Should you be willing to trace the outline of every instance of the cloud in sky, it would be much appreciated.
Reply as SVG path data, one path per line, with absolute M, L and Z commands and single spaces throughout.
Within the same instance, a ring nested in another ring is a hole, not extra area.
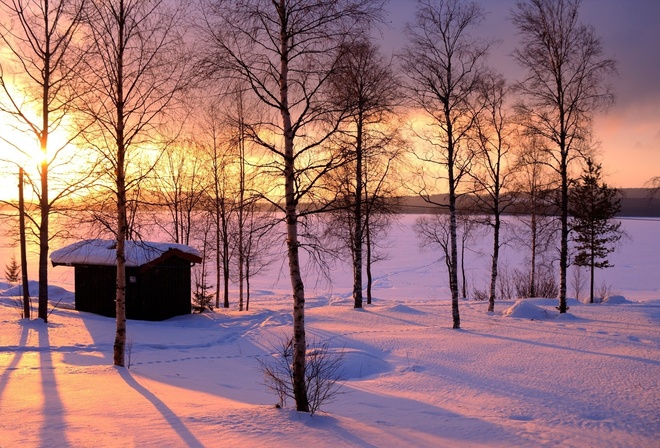
M 594 27 L 597 36 L 601 37 L 605 55 L 617 59 L 619 76 L 611 81 L 617 96 L 616 103 L 607 114 L 597 116 L 595 122 L 595 138 L 601 142 L 603 168 L 610 175 L 609 182 L 616 187 L 639 187 L 652 177 L 660 175 L 660 47 L 660 27 L 656 24 L 660 16 L 660 0 L 582 0 L 579 20 Z M 489 0 L 479 2 L 487 13 L 485 21 L 477 32 L 483 37 L 497 39 L 500 43 L 492 50 L 489 62 L 513 82 L 521 73 L 511 55 L 518 41 L 516 30 L 510 21 L 511 12 L 517 0 Z M 416 0 L 391 0 L 387 6 L 391 28 L 383 30 L 383 48 L 400 52 L 405 44 L 405 37 L 402 31 L 405 23 L 415 19 Z

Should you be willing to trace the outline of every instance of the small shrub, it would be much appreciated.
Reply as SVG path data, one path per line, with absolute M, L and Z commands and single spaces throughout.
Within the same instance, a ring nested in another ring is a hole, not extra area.
M 528 298 L 532 297 L 530 286 L 530 274 L 529 270 L 514 269 L 512 272 L 505 268 L 501 270 L 498 276 L 498 289 L 500 297 L 509 299 Z M 541 266 L 536 269 L 535 284 L 535 292 L 534 297 L 557 297 L 559 290 L 555 277 L 553 268 L 545 266 Z
M 332 401 L 339 392 L 341 386 L 340 382 L 344 357 L 344 352 L 330 352 L 327 342 L 317 343 L 313 340 L 308 346 L 306 357 L 305 376 L 305 387 L 310 411 L 312 415 L 321 408 L 323 404 Z M 279 346 L 274 348 L 274 357 L 270 359 L 257 359 L 264 376 L 266 386 L 277 394 L 279 401 L 278 406 L 284 407 L 288 398 L 295 399 L 293 391 L 293 372 L 292 368 L 293 354 L 293 338 L 281 339 Z
M 555 277 L 555 271 L 551 268 L 546 268 L 544 269 L 540 269 L 537 273 L 537 297 L 554 298 L 559 296 L 559 286 L 557 281 Z
M 194 309 L 202 312 L 205 310 L 212 310 L 212 300 L 215 294 L 207 292 L 210 288 L 205 285 L 196 285 L 196 290 L 193 295 L 193 299 Z
M 587 276 L 584 267 L 575 265 L 572 268 L 572 283 L 574 294 L 574 298 L 579 301 L 581 300 L 582 292 L 585 286 L 587 280 Z
M 598 289 L 594 292 L 594 302 L 599 303 L 608 297 L 615 295 L 619 295 L 619 293 L 613 290 L 612 286 L 603 282 Z
M 480 289 L 474 288 L 472 294 L 473 294 L 473 298 L 478 301 L 485 301 L 489 300 L 490 296 L 489 292 Z
M 503 267 L 499 269 L 497 283 L 498 295 L 503 299 L 513 299 L 517 298 L 516 296 L 515 289 L 513 285 L 511 271 L 507 267 Z
M 200 313 L 206 310 L 212 310 L 212 302 L 214 294 L 210 292 L 210 288 L 206 281 L 206 276 L 204 270 L 194 271 L 195 292 L 194 290 L 192 301 L 193 301 L 193 309 Z

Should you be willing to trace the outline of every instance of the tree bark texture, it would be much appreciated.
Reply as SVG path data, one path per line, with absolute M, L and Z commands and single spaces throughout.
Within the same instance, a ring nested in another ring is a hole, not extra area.
M 288 98 L 289 38 L 287 31 L 286 0 L 279 0 L 280 27 L 280 112 L 282 121 L 284 144 L 285 213 L 288 258 L 290 279 L 292 287 L 293 301 L 293 347 L 292 386 L 297 410 L 301 412 L 309 412 L 309 404 L 305 382 L 306 362 L 305 305 L 305 296 L 304 285 L 300 269 L 299 250 L 297 204 L 295 194 L 295 175 L 294 136 Z
M 21 278 L 23 298 L 23 318 L 30 319 L 31 310 L 30 309 L 30 298 L 28 274 L 27 260 L 26 237 L 25 212 L 24 201 L 24 173 L 23 168 L 19 168 L 19 221 L 21 268 Z

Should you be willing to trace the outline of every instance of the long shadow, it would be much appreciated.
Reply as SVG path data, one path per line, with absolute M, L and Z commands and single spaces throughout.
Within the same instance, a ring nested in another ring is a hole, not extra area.
M 489 338 L 502 340 L 512 342 L 525 344 L 561 350 L 571 351 L 584 354 L 615 358 L 630 361 L 634 361 L 653 365 L 660 366 L 660 362 L 652 359 L 642 358 L 634 356 L 599 352 L 547 343 L 536 341 L 532 341 L 524 339 L 507 336 L 497 335 L 475 331 L 471 331 L 471 333 L 477 335 Z
M 114 340 L 116 329 L 116 323 L 115 319 L 86 312 L 78 312 L 78 316 L 86 327 L 89 334 L 93 341 L 92 346 L 101 357 L 91 360 L 93 365 L 106 365 L 114 363 L 112 357 Z M 130 320 L 128 324 L 130 327 Z
M 374 428 L 381 428 L 380 432 L 388 433 L 392 446 L 430 446 L 429 443 L 438 443 L 440 438 L 446 446 L 452 446 L 452 440 L 458 445 L 482 445 L 483 433 L 487 433 L 490 439 L 498 445 L 507 440 L 512 446 L 534 446 L 534 441 L 513 432 L 505 426 L 488 421 L 478 416 L 463 416 L 440 406 L 420 401 L 414 398 L 385 393 L 375 393 L 348 382 L 345 386 L 353 397 L 350 404 L 342 403 L 338 412 L 335 404 L 328 405 L 329 412 L 347 415 L 346 409 L 350 407 L 352 418 L 368 413 L 372 413 L 374 408 L 383 409 L 382 418 L 372 421 L 362 418 L 362 422 Z M 326 428 L 332 432 L 333 437 L 338 437 L 351 445 L 363 447 L 374 447 L 371 443 L 345 429 L 342 431 L 337 420 L 330 415 L 326 419 Z M 310 418 L 307 426 L 311 426 L 315 423 Z M 475 432 L 474 427 L 480 428 Z
M 41 322 L 36 327 L 39 336 L 40 358 L 40 368 L 42 384 L 42 391 L 44 403 L 42 412 L 44 417 L 40 433 L 42 446 L 56 446 L 65 447 L 70 445 L 66 435 L 66 423 L 63 417 L 65 414 L 65 410 L 59 394 L 52 356 L 50 349 L 48 329 L 48 325 Z
M 0 400 L 2 396 L 6 387 L 9 382 L 9 379 L 12 373 L 16 370 L 24 352 L 23 350 L 15 350 L 13 358 L 4 370 L 0 376 Z M 24 347 L 27 342 L 29 331 L 28 327 L 27 322 L 21 321 L 21 334 L 19 342 L 18 347 Z
M 341 427 L 337 418 L 331 415 L 315 415 L 314 418 L 309 418 L 304 421 L 305 425 L 319 431 L 324 431 L 328 433 L 328 438 L 334 438 L 347 443 L 348 445 L 363 448 L 378 448 L 378 445 L 373 444 Z M 292 420 L 294 414 L 292 410 Z
M 152 404 L 161 414 L 188 447 L 198 447 L 203 448 L 202 444 L 188 429 L 178 416 L 161 400 L 143 386 L 139 384 L 127 369 L 119 368 L 118 370 L 121 376 L 127 384 L 152 403 Z

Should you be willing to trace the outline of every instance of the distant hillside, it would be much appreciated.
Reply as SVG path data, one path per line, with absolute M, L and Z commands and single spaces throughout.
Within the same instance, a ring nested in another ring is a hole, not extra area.
M 621 199 L 621 211 L 618 216 L 634 217 L 660 217 L 660 194 L 653 197 L 650 194 L 651 190 L 646 188 L 630 188 L 628 189 L 622 189 L 619 191 Z
M 660 217 L 660 194 L 652 198 L 650 194 L 651 189 L 641 188 L 619 189 L 619 195 L 621 202 L 621 211 L 618 216 L 627 217 Z M 398 208 L 400 213 L 410 213 L 423 214 L 448 211 L 446 207 L 440 208 L 427 202 L 420 197 L 410 196 L 399 198 L 400 204 Z M 474 197 L 469 195 L 460 197 L 457 205 L 459 209 L 471 209 L 470 205 L 474 202 Z M 446 194 L 431 196 L 434 203 L 447 204 L 448 202 Z

